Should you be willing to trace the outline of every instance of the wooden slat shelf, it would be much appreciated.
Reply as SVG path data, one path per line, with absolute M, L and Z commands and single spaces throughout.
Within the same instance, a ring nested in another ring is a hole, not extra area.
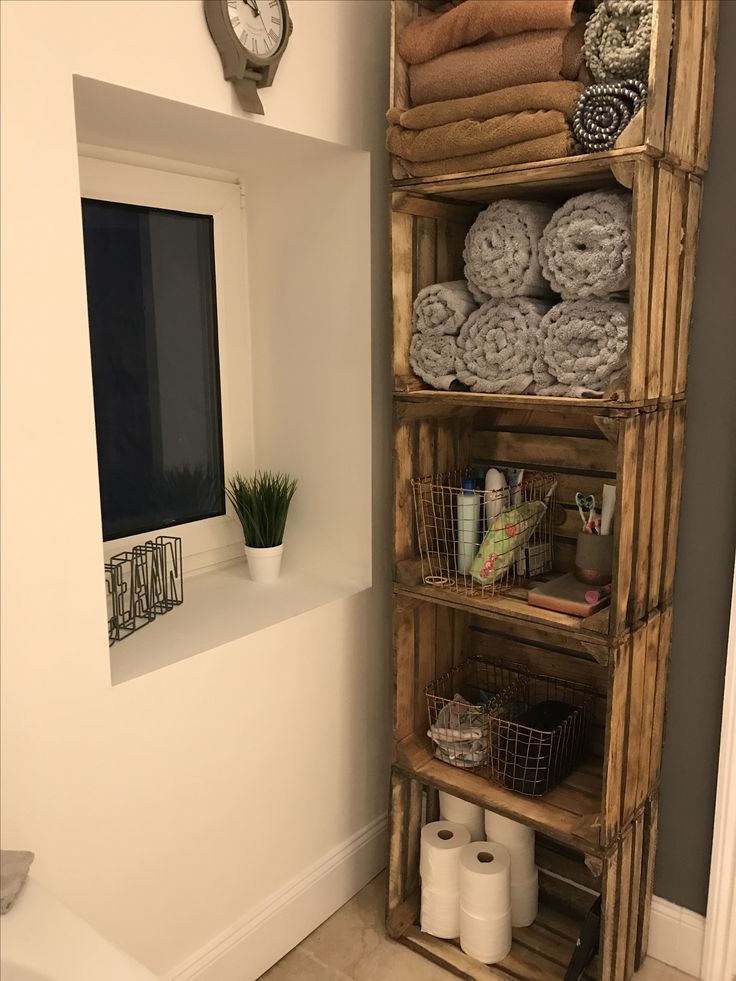
M 654 411 L 658 403 L 653 400 L 646 403 L 642 401 L 634 403 L 616 400 L 527 395 L 506 395 L 470 392 L 449 392 L 431 389 L 394 392 L 394 400 L 398 403 L 421 405 L 428 407 L 449 409 L 462 407 L 473 408 L 505 408 L 537 411 L 595 413 L 601 415 L 615 417 L 629 415 L 638 411 Z
M 601 761 L 591 757 L 579 768 L 558 786 L 540 798 L 524 797 L 488 780 L 482 775 L 452 767 L 434 758 L 431 741 L 426 736 L 412 735 L 396 744 L 396 764 L 406 773 L 439 789 L 521 821 L 559 841 L 595 855 L 603 855 L 606 849 L 600 845 L 601 799 L 602 786 Z
M 437 819 L 438 807 L 437 789 L 443 786 L 422 770 L 421 775 L 413 775 L 394 765 L 392 776 L 388 902 L 386 923 L 388 934 L 459 976 L 474 981 L 495 979 L 563 979 L 584 920 L 598 893 L 604 898 L 599 955 L 587 967 L 584 977 L 606 981 L 629 976 L 645 952 L 646 938 L 642 938 L 651 890 L 651 857 L 645 846 L 651 835 L 651 807 L 641 809 L 605 854 L 595 854 L 584 841 L 578 848 L 559 844 L 550 837 L 537 833 L 536 861 L 539 871 L 539 914 L 532 926 L 513 931 L 513 948 L 506 959 L 489 967 L 464 954 L 457 940 L 440 940 L 421 931 L 419 866 L 422 814 L 429 822 Z M 462 797 L 484 803 L 483 799 L 464 792 Z
M 397 191 L 409 191 L 413 194 L 449 201 L 456 200 L 487 203 L 499 197 L 507 196 L 517 188 L 529 196 L 545 191 L 569 196 L 606 185 L 614 186 L 618 183 L 630 181 L 633 164 L 644 157 L 655 158 L 662 155 L 644 146 L 639 146 L 583 155 L 449 175 L 438 177 L 394 179 L 391 186 Z
M 607 663 L 608 658 L 607 649 L 615 639 L 608 635 L 609 609 L 604 609 L 598 614 L 585 619 L 531 606 L 526 601 L 526 588 L 519 586 L 510 591 L 487 597 L 475 596 L 422 583 L 414 586 L 394 585 L 394 592 L 398 595 L 423 599 L 445 606 L 490 618 L 505 624 L 512 630 L 516 621 L 522 621 L 572 634 L 601 649 L 596 658 L 601 663 Z

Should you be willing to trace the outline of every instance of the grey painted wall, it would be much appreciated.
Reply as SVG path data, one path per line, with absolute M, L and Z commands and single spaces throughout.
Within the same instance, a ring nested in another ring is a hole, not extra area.
M 733 97 L 736 90 L 736 1 L 722 0 L 717 58 L 716 92 L 710 169 L 706 177 L 698 253 L 688 385 L 688 407 L 683 494 L 674 601 L 674 628 L 660 804 L 660 831 L 654 888 L 657 895 L 704 915 L 706 909 L 729 613 L 736 537 L 736 287 L 736 140 Z

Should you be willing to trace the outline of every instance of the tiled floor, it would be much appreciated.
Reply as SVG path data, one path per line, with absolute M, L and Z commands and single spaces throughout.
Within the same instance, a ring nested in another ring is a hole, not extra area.
M 387 937 L 383 927 L 385 895 L 385 875 L 381 874 L 262 977 L 261 981 L 452 981 L 454 976 Z M 649 960 L 636 975 L 636 981 L 694 981 L 690 977 L 658 962 Z

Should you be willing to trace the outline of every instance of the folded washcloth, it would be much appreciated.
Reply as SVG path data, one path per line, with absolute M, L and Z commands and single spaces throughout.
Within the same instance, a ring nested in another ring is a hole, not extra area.
M 648 71 L 652 24 L 653 0 L 601 0 L 586 26 L 584 42 L 584 54 L 586 63 L 595 81 L 600 83 L 622 81 L 633 78 L 645 82 L 648 78 Z
M 568 130 L 568 125 L 562 113 L 550 109 L 510 113 L 482 121 L 464 120 L 416 131 L 397 126 L 389 127 L 386 144 L 391 152 L 409 161 L 422 162 L 486 152 L 526 141 L 550 136 Z
M 566 124 L 564 130 L 549 136 L 528 140 L 493 150 L 462 156 L 457 156 L 425 162 L 414 162 L 401 158 L 397 158 L 407 173 L 415 177 L 432 177 L 506 167 L 531 162 L 561 158 L 573 154 L 574 142 L 570 128 Z
M 387 113 L 388 122 L 412 130 L 422 130 L 464 120 L 482 121 L 512 113 L 536 110 L 554 110 L 562 113 L 567 120 L 571 122 L 578 101 L 585 87 L 582 82 L 564 80 L 560 81 L 538 82 L 501 89 L 475 96 L 430 103 L 403 110 L 393 107 Z
M 578 102 L 572 123 L 573 134 L 577 142 L 577 151 L 585 153 L 603 151 L 613 148 L 618 137 L 644 104 L 647 96 L 646 84 L 635 79 L 622 82 L 596 84 L 585 89 Z
M 431 285 L 420 290 L 413 304 L 413 330 L 426 335 L 456 335 L 467 318 L 477 307 L 464 279 Z
M 538 82 L 578 78 L 582 63 L 582 45 L 584 22 L 580 22 L 568 30 L 529 31 L 509 37 L 505 37 L 449 52 L 423 64 L 414 65 L 409 68 L 411 97 L 413 105 L 478 95 L 509 87 Z
M 540 380 L 537 374 L 537 394 L 572 395 L 602 394 L 606 388 L 625 367 L 628 338 L 629 304 L 612 300 L 588 299 L 563 301 L 550 309 L 542 319 L 539 326 L 542 358 L 554 381 L 546 390 L 539 386 Z
M 539 330 L 541 320 L 550 305 L 526 296 L 507 299 L 491 299 L 471 315 L 461 329 L 458 339 L 457 377 L 475 392 L 521 394 L 531 389 L 534 382 L 533 366 L 538 356 Z
M 1 850 L 0 855 L 0 915 L 4 914 L 11 909 L 19 894 L 26 880 L 31 865 L 35 857 L 33 852 L 27 851 L 21 851 Z
M 585 193 L 570 199 L 554 213 L 541 238 L 538 250 L 543 272 L 553 289 L 565 299 L 605 296 L 629 289 L 631 260 L 631 193 L 624 191 L 596 191 Z
M 427 13 L 410 21 L 400 34 L 398 40 L 398 50 L 404 61 L 410 64 L 423 63 L 449 51 L 483 40 L 517 34 L 532 30 L 568 28 L 573 25 L 573 0 L 466 0 L 461 5 L 439 12 Z
M 545 203 L 511 199 L 494 202 L 481 212 L 467 233 L 463 255 L 465 266 L 464 271 L 473 295 L 482 302 L 489 297 L 540 296 L 549 295 L 549 287 L 542 275 L 538 253 L 540 238 L 555 209 Z
M 456 380 L 456 364 L 458 352 L 456 337 L 448 334 L 432 335 L 416 332 L 411 336 L 409 359 L 411 369 L 425 382 L 435 389 L 449 390 Z

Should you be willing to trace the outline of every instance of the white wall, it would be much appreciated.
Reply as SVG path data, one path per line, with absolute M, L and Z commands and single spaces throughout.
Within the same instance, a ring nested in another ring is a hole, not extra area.
M 103 623 L 96 614 L 102 590 L 100 525 L 79 205 L 73 74 L 101 80 L 237 118 L 243 117 L 208 34 L 199 0 L 58 0 L 40 3 L 6 0 L 2 5 L 3 234 L 2 439 L 3 466 L 2 845 L 36 850 L 35 874 L 79 913 L 158 973 L 167 972 L 375 819 L 385 809 L 389 728 L 389 647 L 387 583 L 388 505 L 388 340 L 383 119 L 387 85 L 388 5 L 381 0 L 290 0 L 295 29 L 273 89 L 264 91 L 265 125 L 373 151 L 373 305 L 374 588 L 257 634 L 112 688 Z

